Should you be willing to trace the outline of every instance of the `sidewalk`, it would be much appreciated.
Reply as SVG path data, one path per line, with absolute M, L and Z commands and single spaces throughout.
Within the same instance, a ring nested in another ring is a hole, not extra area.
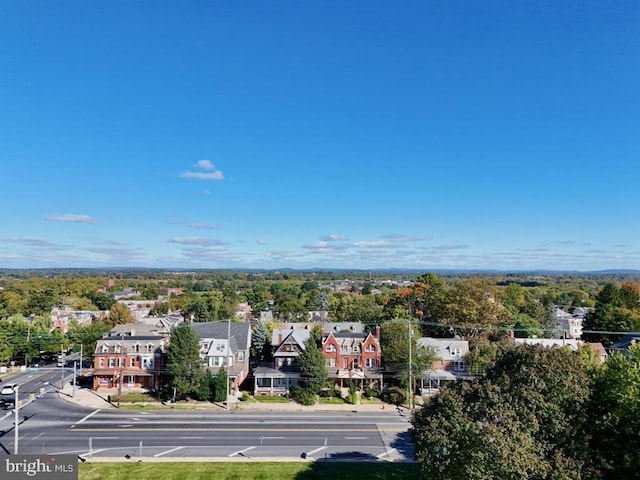
M 316 404 L 312 406 L 304 406 L 294 402 L 282 403 L 272 403 L 253 401 L 242 402 L 238 401 L 230 404 L 231 411 L 272 411 L 311 412 L 315 411 L 368 412 L 382 412 L 392 414 L 398 414 L 396 406 L 385 404 L 359 404 L 355 405 L 347 404 L 334 405 L 330 404 Z M 59 392 L 59 397 L 70 403 L 88 408 L 103 409 L 117 408 L 116 395 L 100 391 L 94 391 L 90 389 L 77 387 L 74 389 L 70 384 Z M 203 402 L 195 403 L 177 403 L 174 408 L 185 409 L 221 411 L 225 410 L 224 405 Z M 163 410 L 172 408 L 172 406 L 161 403 L 140 402 L 133 405 L 145 405 L 150 409 L 156 407 Z M 123 404 L 124 408 L 131 404 Z M 108 401 L 111 396 L 111 402 Z

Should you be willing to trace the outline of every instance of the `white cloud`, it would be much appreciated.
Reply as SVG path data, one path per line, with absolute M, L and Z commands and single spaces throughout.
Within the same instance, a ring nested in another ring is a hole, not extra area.
M 324 249 L 329 248 L 329 244 L 325 241 L 321 241 L 316 243 L 310 244 L 305 244 L 301 247 L 303 248 L 308 249 Z
M 201 160 L 196 163 L 198 168 L 205 170 L 213 170 L 215 169 L 215 165 L 209 160 Z
M 265 245 L 268 243 L 264 240 L 259 239 L 255 242 L 259 245 Z
M 187 224 L 187 227 L 197 229 L 207 229 L 216 230 L 219 228 L 218 225 L 212 224 L 205 224 L 194 222 Z
M 353 246 L 360 248 L 381 248 L 388 247 L 389 243 L 385 241 L 376 241 L 370 242 L 364 241 L 360 241 L 358 242 L 354 242 Z
M 208 180 L 223 180 L 224 176 L 222 171 L 217 169 L 213 163 L 208 160 L 200 160 L 195 165 L 198 169 L 204 171 L 191 171 L 183 172 L 179 175 L 183 178 L 193 179 Z
M 323 241 L 342 241 L 347 240 L 347 237 L 343 235 L 337 234 L 331 234 L 329 235 L 325 235 L 318 238 Z
M 389 241 L 396 242 L 412 242 L 423 241 L 433 239 L 429 236 L 422 236 L 414 237 L 404 234 L 387 234 L 381 236 Z
M 179 175 L 183 178 L 191 179 L 212 180 L 224 180 L 223 171 L 217 170 L 213 172 L 184 172 Z
M 186 245 L 209 246 L 215 246 L 224 245 L 227 243 L 216 240 L 198 237 L 175 237 L 168 240 L 168 243 L 172 243 Z
M 97 223 L 93 218 L 87 215 L 69 214 L 65 214 L 61 215 L 46 215 L 45 218 L 46 220 L 63 222 L 73 222 L 78 223 L 93 224 Z

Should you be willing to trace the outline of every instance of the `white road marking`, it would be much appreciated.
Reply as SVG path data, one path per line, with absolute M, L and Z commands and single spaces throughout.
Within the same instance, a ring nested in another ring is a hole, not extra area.
M 327 448 L 326 446 L 323 446 L 309 452 L 306 452 L 307 456 L 310 455 L 311 455 Z
M 378 455 L 377 456 L 378 459 L 382 458 L 393 453 L 398 453 L 397 449 L 393 448 L 391 448 L 383 453 Z
M 154 455 L 154 457 L 158 457 L 163 456 L 170 453 L 174 452 L 183 448 L 186 448 L 184 447 L 175 447 L 175 448 L 162 452 L 159 453 Z
M 99 409 L 87 415 L 82 419 L 75 424 L 70 427 L 73 428 L 78 425 L 82 423 L 88 419 L 92 416 L 96 414 L 102 410 Z
M 236 456 L 237 455 L 241 455 L 250 450 L 257 448 L 258 447 L 252 446 L 254 447 L 249 447 L 245 449 L 229 454 L 228 457 Z

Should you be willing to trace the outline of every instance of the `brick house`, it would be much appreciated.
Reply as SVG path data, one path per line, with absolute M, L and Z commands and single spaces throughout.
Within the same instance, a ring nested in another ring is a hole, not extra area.
M 108 336 L 98 340 L 93 356 L 93 389 L 112 388 L 130 391 L 142 391 L 157 390 L 160 385 L 160 378 L 166 341 L 164 337 L 156 335 L 129 336 L 121 335 L 119 336 Z
M 376 326 L 373 330 L 367 332 L 364 325 L 360 323 L 337 323 L 333 324 L 327 324 L 321 333 L 322 351 L 327 363 L 328 379 L 339 387 L 348 387 L 352 381 L 361 388 L 382 388 L 382 382 L 383 378 L 381 360 L 380 327 Z

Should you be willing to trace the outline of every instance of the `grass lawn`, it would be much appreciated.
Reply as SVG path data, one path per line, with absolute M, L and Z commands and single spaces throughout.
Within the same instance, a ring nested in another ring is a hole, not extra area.
M 337 397 L 320 397 L 319 399 L 319 403 L 322 404 L 337 404 L 344 405 L 345 401 L 341 398 Z
M 244 462 L 201 463 L 189 462 L 162 462 L 158 463 L 84 463 L 79 465 L 79 480 L 237 480 L 318 480 L 332 478 L 343 480 L 359 480 L 365 477 L 369 480 L 413 480 L 419 477 L 419 463 L 331 462 L 262 462 L 258 463 Z
M 255 400 L 265 403 L 288 403 L 291 401 L 285 397 L 277 395 L 272 396 L 268 395 L 257 395 L 253 397 L 255 398 Z

